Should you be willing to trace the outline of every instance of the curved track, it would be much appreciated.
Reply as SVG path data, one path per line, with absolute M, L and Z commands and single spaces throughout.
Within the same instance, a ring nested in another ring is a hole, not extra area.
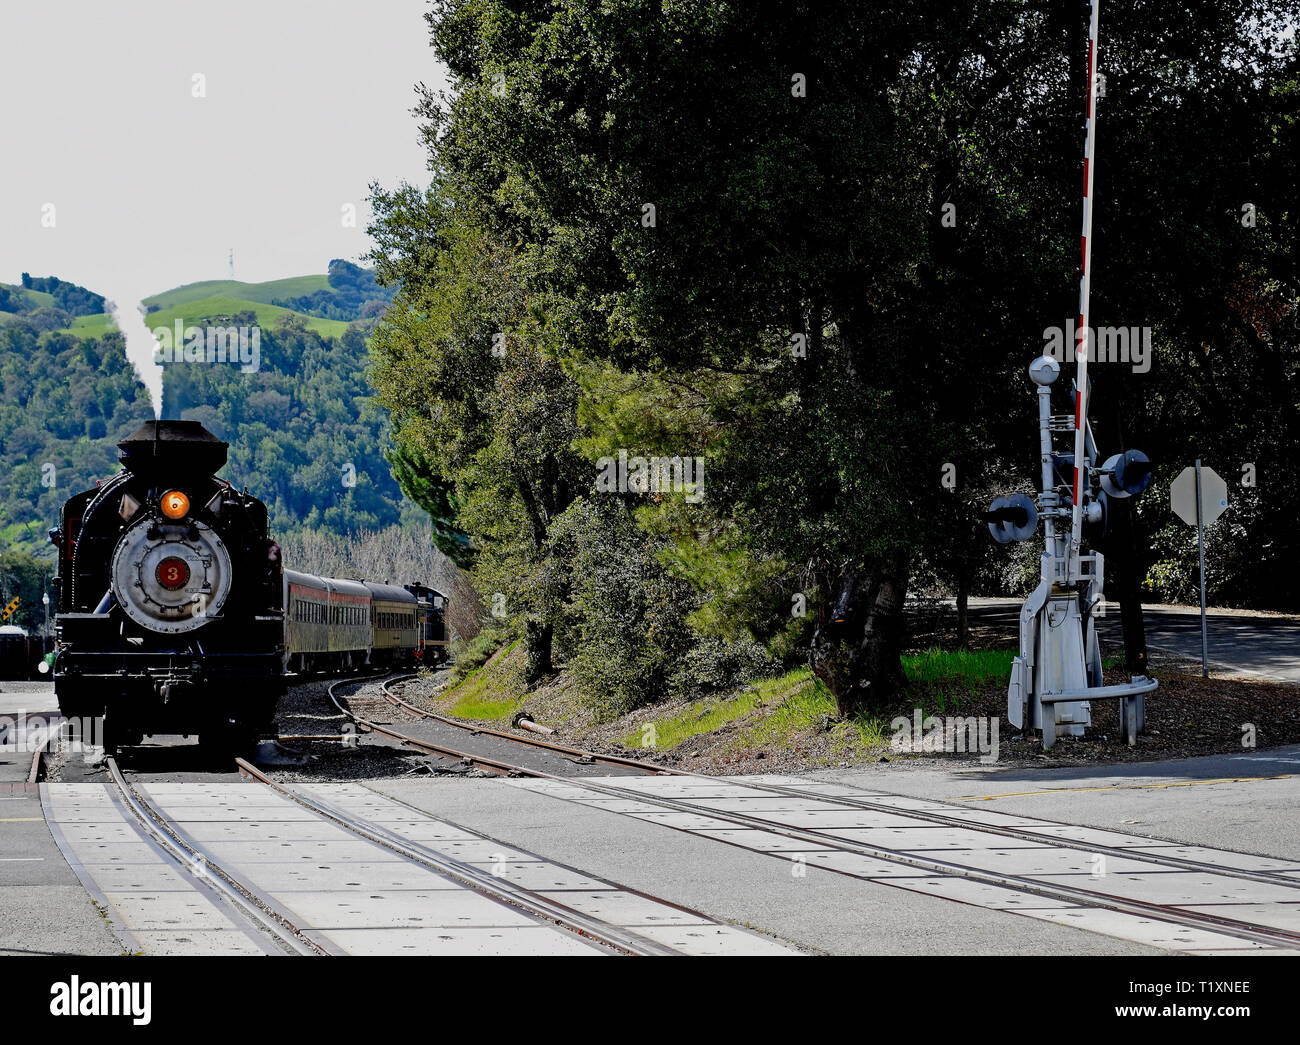
M 359 726 L 426 751 L 506 775 L 550 781 L 626 802 L 653 806 L 674 813 L 707 818 L 723 826 L 758 831 L 813 848 L 903 865 L 936 875 L 957 877 L 1065 904 L 1104 910 L 1232 937 L 1271 948 L 1300 949 L 1300 930 L 1134 898 L 1099 888 L 1084 888 L 1022 874 L 1012 874 L 936 856 L 905 852 L 783 822 L 779 818 L 717 808 L 682 797 L 671 797 L 590 778 L 564 777 L 425 740 L 352 711 L 336 692 L 336 688 L 354 680 L 343 680 L 329 687 L 330 697 L 341 712 Z M 930 808 L 909 808 L 902 796 L 831 795 L 780 784 L 727 779 L 727 785 L 750 792 L 794 799 L 817 800 L 928 826 L 944 827 L 1123 860 L 1157 869 L 1200 873 L 1294 891 L 1300 902 L 1300 879 L 1275 871 L 1240 867 L 1077 840 L 1023 826 L 995 825 Z M 409 712 L 474 733 L 485 733 L 526 747 L 543 748 L 583 759 L 639 769 L 650 775 L 705 779 L 636 760 L 607 756 L 497 730 L 489 730 L 419 709 L 393 694 L 391 687 L 409 676 L 386 680 L 382 685 L 386 699 Z
M 519 744 L 560 754 L 586 764 L 596 763 L 634 769 L 653 774 L 666 775 L 688 775 L 681 771 L 626 757 L 609 755 L 571 747 L 544 740 L 534 736 L 525 736 L 467 723 L 416 707 L 394 693 L 392 687 L 416 677 L 411 675 L 403 675 L 383 681 L 382 688 L 385 698 L 395 705 L 421 718 L 441 723 L 476 734 L 496 737 Z
M 242 880 L 239 876 L 216 860 L 208 849 L 171 825 L 165 816 L 137 792 L 121 771 L 115 759 L 110 757 L 107 761 L 109 774 L 128 810 L 168 856 L 181 868 L 190 872 L 201 869 L 203 884 L 218 895 L 229 911 L 249 929 L 267 934 L 288 954 L 324 956 L 333 953 L 308 938 L 285 910 Z
M 310 797 L 281 785 L 243 759 L 237 759 L 241 775 L 268 787 L 313 813 L 368 841 L 378 844 L 445 877 L 450 878 L 480 894 L 511 905 L 561 928 L 606 945 L 625 954 L 646 956 L 675 954 L 674 950 L 647 938 L 553 901 L 536 890 L 528 889 L 412 840 L 403 837 L 379 824 L 343 810 L 323 799 Z

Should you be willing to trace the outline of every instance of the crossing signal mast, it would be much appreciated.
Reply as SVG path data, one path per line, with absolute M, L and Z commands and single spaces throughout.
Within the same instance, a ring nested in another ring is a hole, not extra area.
M 997 497 L 986 516 L 992 537 L 1000 543 L 1029 539 L 1042 521 L 1044 540 L 1039 584 L 1023 605 L 1019 620 L 1019 654 L 1013 661 L 1008 690 L 1008 719 L 1016 728 L 1041 728 L 1044 750 L 1053 746 L 1058 735 L 1081 735 L 1090 723 L 1091 700 L 1119 698 L 1121 727 L 1131 747 L 1144 726 L 1144 697 L 1157 688 L 1156 680 L 1133 675 L 1128 683 L 1105 686 L 1094 617 L 1104 604 L 1104 556 L 1098 551 L 1086 552 L 1086 537 L 1104 532 L 1109 500 L 1139 495 L 1150 483 L 1150 461 L 1141 451 L 1131 450 L 1112 456 L 1096 467 L 1096 449 L 1088 419 L 1088 365 L 1092 336 L 1089 326 L 1092 196 L 1096 119 L 1099 0 L 1092 0 L 1090 13 L 1079 316 L 1076 337 L 1076 371 L 1073 415 L 1053 415 L 1050 388 L 1060 375 L 1060 363 L 1047 354 L 1035 359 L 1028 374 L 1037 387 L 1040 454 L 1040 490 L 1035 499 L 1026 494 Z M 1073 436 L 1070 453 L 1056 451 L 1055 438 Z

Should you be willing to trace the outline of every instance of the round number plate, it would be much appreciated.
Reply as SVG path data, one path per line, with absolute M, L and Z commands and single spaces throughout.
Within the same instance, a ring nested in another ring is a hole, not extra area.
M 175 556 L 170 556 L 160 561 L 155 572 L 158 583 L 168 590 L 176 590 L 185 586 L 190 576 L 190 570 L 185 561 Z

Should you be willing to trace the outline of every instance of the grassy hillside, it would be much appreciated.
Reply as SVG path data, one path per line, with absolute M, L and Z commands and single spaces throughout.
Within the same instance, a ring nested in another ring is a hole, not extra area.
M 79 337 L 100 338 L 106 333 L 116 330 L 117 326 L 111 313 L 100 313 L 87 316 L 76 317 L 69 328 L 66 328 L 69 332 Z
M 226 318 L 241 312 L 255 312 L 257 325 L 266 328 L 276 327 L 285 318 L 297 316 L 302 319 L 308 328 L 326 337 L 340 337 L 349 325 L 343 321 L 316 318 L 282 307 L 264 303 L 254 298 L 209 296 L 201 298 L 181 301 L 148 314 L 144 320 L 151 331 L 161 327 L 173 328 L 177 319 L 188 325 L 200 325 L 209 320 Z
M 209 299 L 234 299 L 271 305 L 275 301 L 329 289 L 328 278 L 325 274 L 294 277 L 258 283 L 248 283 L 232 280 L 207 280 L 180 286 L 145 299 L 143 303 L 146 307 L 158 306 L 159 310 L 172 309 L 179 305 L 197 304 Z
M 0 328 L 12 321 L 30 324 L 38 331 L 68 332 L 79 337 L 96 339 L 117 328 L 110 313 L 95 311 L 99 307 L 103 307 L 103 299 L 75 285 L 57 281 L 64 299 L 46 290 L 0 282 Z
M 206 321 L 223 320 L 238 313 L 253 312 L 260 327 L 269 328 L 279 325 L 287 316 L 299 316 L 309 329 L 325 337 L 341 337 L 350 322 L 379 315 L 391 299 L 391 292 L 375 285 L 372 272 L 336 258 L 330 262 L 329 273 L 294 277 L 258 283 L 248 283 L 231 280 L 210 280 L 180 286 L 145 299 L 144 304 L 149 311 L 146 322 L 150 329 L 174 326 L 178 319 L 186 324 L 202 325 Z
M 236 314 L 253 312 L 259 327 L 276 328 L 286 317 L 299 317 L 310 330 L 324 337 L 341 337 L 350 322 L 362 317 L 362 307 L 369 301 L 377 301 L 380 307 L 391 298 L 391 292 L 374 286 L 371 272 L 337 260 L 331 262 L 329 272 L 254 283 L 229 280 L 207 280 L 179 286 L 148 297 L 141 303 L 149 310 L 145 324 L 152 330 L 162 327 L 174 328 L 177 319 L 187 326 L 227 321 Z M 111 313 L 45 313 L 36 311 L 61 307 L 56 293 L 0 282 L 0 327 L 10 320 L 25 319 L 39 331 L 66 332 L 78 337 L 96 339 L 117 328 Z M 62 295 L 72 285 L 56 285 L 60 281 L 45 281 Z
M 164 372 L 164 415 L 196 418 L 233 445 L 224 475 L 255 490 L 267 503 L 274 531 L 287 534 L 305 526 L 340 534 L 398 525 L 407 507 L 383 455 L 385 415 L 370 408 L 370 391 L 364 377 L 368 358 L 367 337 L 392 294 L 373 285 L 373 273 L 336 259 L 327 273 L 265 282 L 203 281 L 153 295 L 145 322 L 151 329 L 187 325 L 256 323 L 261 328 L 259 368 L 251 374 L 227 365 L 171 363 Z M 0 549 L 50 557 L 45 531 L 56 522 L 60 503 L 71 493 L 117 470 L 115 443 L 153 414 L 149 400 L 126 358 L 125 345 L 102 296 L 62 280 L 24 275 L 23 285 L 0 284 L 0 476 Z M 301 321 L 286 328 L 286 317 Z
M 54 307 L 56 303 L 53 294 L 47 292 L 28 289 L 25 289 L 18 285 L 0 282 L 0 290 L 5 290 L 27 300 L 32 308 L 41 307 Z M 13 314 L 14 313 L 0 313 L 0 317 Z

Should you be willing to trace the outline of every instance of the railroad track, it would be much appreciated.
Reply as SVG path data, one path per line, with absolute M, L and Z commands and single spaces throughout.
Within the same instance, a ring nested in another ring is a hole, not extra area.
M 285 787 L 243 759 L 236 759 L 240 774 L 269 788 L 322 818 L 332 822 L 359 837 L 383 847 L 487 897 L 507 904 L 563 929 L 628 955 L 650 956 L 676 954 L 674 950 L 644 936 L 583 913 L 549 898 L 537 891 L 519 885 L 394 832 L 380 824 L 348 812 L 325 800 L 309 796 Z
M 505 775 L 549 781 L 609 798 L 651 806 L 663 811 L 710 819 L 721 827 L 759 831 L 822 850 L 911 867 L 935 875 L 956 877 L 1073 906 L 1098 909 L 1232 937 L 1269 947 L 1300 949 L 1300 931 L 1121 895 L 1099 889 L 1044 881 L 1031 875 L 1013 874 L 845 838 L 818 829 L 792 825 L 770 816 L 722 809 L 680 797 L 669 797 L 586 777 L 562 777 L 533 768 L 438 744 L 369 719 L 341 701 L 335 690 L 353 679 L 331 685 L 329 695 L 341 712 L 360 726 L 425 751 Z M 875 797 L 819 793 L 785 785 L 728 779 L 725 784 L 749 793 L 825 802 L 914 822 L 919 826 L 943 827 L 1095 855 L 1171 871 L 1193 872 L 1287 889 L 1300 901 L 1300 880 L 1274 871 L 1237 867 L 1168 854 L 1158 854 L 1068 838 L 1028 827 L 987 824 L 937 810 L 911 808 Z M 381 686 L 389 702 L 420 718 L 430 719 L 474 733 L 484 733 L 521 745 L 643 770 L 646 774 L 706 779 L 615 756 L 603 756 L 530 737 L 477 727 L 420 709 L 399 698 L 390 688 L 409 676 L 386 680 Z M 848 869 L 824 865 L 825 870 L 853 877 L 868 877 Z M 743 843 L 714 835 L 715 840 L 747 849 Z M 790 854 L 768 853 L 785 859 Z
M 419 720 L 434 721 L 472 734 L 494 737 L 520 745 L 557 754 L 578 764 L 602 764 L 632 769 L 653 775 L 686 775 L 677 770 L 634 759 L 575 748 L 532 736 L 525 736 L 459 721 L 418 707 L 404 700 L 393 691 L 393 687 L 416 677 L 411 675 L 401 675 L 381 682 L 382 700 Z M 379 723 L 368 717 L 367 712 L 353 706 L 358 697 L 340 699 L 336 692 L 338 687 L 366 680 L 353 678 L 336 682 L 329 687 L 329 697 L 339 711 L 361 727 L 439 755 L 503 775 L 532 774 L 513 764 L 438 744 L 402 732 L 389 723 Z M 359 701 L 369 708 L 374 708 L 379 698 L 361 697 Z
M 308 937 L 289 912 L 216 859 L 208 849 L 175 826 L 147 799 L 141 796 L 122 772 L 115 758 L 109 757 L 106 762 L 110 778 L 127 810 L 154 841 L 157 848 L 191 876 L 196 885 L 230 913 L 234 921 L 253 935 L 264 934 L 285 954 L 322 956 L 338 953 Z
M 428 884 L 419 888 L 433 891 L 457 887 L 512 910 L 515 921 L 541 925 L 598 952 L 635 956 L 666 956 L 684 953 L 682 949 L 647 934 L 652 930 L 613 922 L 440 850 L 428 842 L 402 834 L 399 826 L 381 823 L 336 800 L 282 785 L 254 766 L 238 758 L 240 775 L 310 813 L 313 822 L 323 821 L 386 852 L 380 859 L 391 860 L 393 854 L 427 872 Z M 300 955 L 341 955 L 349 952 L 329 939 L 327 930 L 294 913 L 244 871 L 185 830 L 186 806 L 163 808 L 129 780 L 113 757 L 106 763 L 117 799 L 152 842 L 152 847 L 189 874 L 186 878 L 218 905 L 244 933 L 270 940 L 269 952 Z M 696 912 L 643 893 L 605 883 L 622 895 L 652 903 L 668 915 L 682 915 L 691 925 L 713 921 Z M 275 834 L 276 821 L 255 822 L 268 841 L 292 842 L 296 833 Z M 459 834 L 467 833 L 421 811 L 419 821 L 453 828 Z M 423 917 L 437 913 L 437 900 L 432 907 L 411 908 Z M 237 786 L 230 794 L 236 803 L 245 789 Z M 558 870 L 581 874 L 575 869 L 553 864 Z M 541 861 L 538 857 L 521 853 L 520 859 Z M 513 849 L 480 835 L 480 840 Z M 289 821 L 300 829 L 303 821 Z M 200 805 L 212 799 L 198 797 Z
M 385 698 L 394 705 L 420 718 L 436 721 L 476 734 L 498 737 L 515 743 L 560 754 L 583 764 L 604 764 L 635 769 L 648 773 L 660 775 L 689 775 L 677 770 L 634 759 L 579 749 L 544 740 L 534 736 L 521 736 L 517 734 L 470 724 L 423 709 L 409 703 L 393 692 L 393 687 L 415 677 L 410 674 L 386 680 L 381 687 Z

